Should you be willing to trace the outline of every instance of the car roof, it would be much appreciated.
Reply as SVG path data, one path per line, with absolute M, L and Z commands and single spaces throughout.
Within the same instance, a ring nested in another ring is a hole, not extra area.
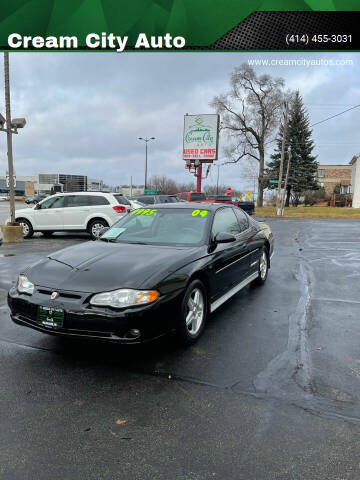
M 97 195 L 101 196 L 106 195 L 119 195 L 123 196 L 123 195 L 119 193 L 109 192 L 89 191 L 81 191 L 79 192 L 55 192 L 54 196 L 55 195 Z
M 179 202 L 177 203 L 159 203 L 152 205 L 152 207 L 161 208 L 174 209 L 172 208 L 183 209 L 192 209 L 190 210 L 202 209 L 212 211 L 214 211 L 218 209 L 224 207 L 231 208 L 234 206 L 229 204 L 213 203 L 208 203 L 204 204 L 204 207 L 201 207 L 201 202 Z

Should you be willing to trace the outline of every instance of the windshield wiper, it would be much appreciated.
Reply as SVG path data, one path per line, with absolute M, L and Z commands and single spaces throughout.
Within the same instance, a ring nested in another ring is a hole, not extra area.
M 149 245 L 149 243 L 137 241 L 131 241 L 127 242 L 123 242 L 126 243 L 132 244 L 145 245 Z

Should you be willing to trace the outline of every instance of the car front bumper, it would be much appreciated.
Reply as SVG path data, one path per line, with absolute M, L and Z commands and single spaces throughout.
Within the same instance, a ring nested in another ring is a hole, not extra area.
M 8 303 L 11 313 L 12 320 L 17 324 L 31 328 L 41 332 L 63 337 L 92 339 L 118 343 L 129 344 L 142 343 L 153 340 L 167 333 L 176 327 L 176 317 L 174 313 L 179 306 L 179 295 L 174 295 L 170 298 L 163 298 L 151 305 L 117 310 L 105 307 L 97 307 L 90 305 L 87 300 L 91 295 L 78 292 L 60 292 L 60 298 L 53 302 L 47 293 L 41 293 L 37 290 L 32 296 L 20 294 L 14 286 L 8 293 Z M 63 327 L 52 327 L 44 326 L 38 319 L 38 310 L 40 306 L 62 309 L 64 313 Z M 140 334 L 133 335 L 134 330 L 138 330 Z M 81 298 L 71 298 L 76 296 Z

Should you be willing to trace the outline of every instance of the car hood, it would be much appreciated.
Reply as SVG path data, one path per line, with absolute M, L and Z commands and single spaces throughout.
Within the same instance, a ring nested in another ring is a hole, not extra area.
M 26 271 L 26 275 L 35 285 L 54 289 L 93 293 L 113 290 L 119 288 L 141 288 L 147 281 L 151 283 L 151 278 L 164 277 L 198 257 L 199 247 L 175 247 L 112 243 L 107 243 L 100 241 L 89 241 L 51 254 Z
M 32 206 L 31 206 L 24 208 L 20 209 L 16 209 L 15 214 L 15 216 L 19 217 L 19 214 L 27 214 L 31 212 L 32 210 L 33 212 L 34 207 Z

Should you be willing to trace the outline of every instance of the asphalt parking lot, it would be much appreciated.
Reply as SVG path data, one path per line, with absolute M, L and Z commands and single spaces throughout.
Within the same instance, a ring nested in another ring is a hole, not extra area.
M 59 339 L 18 326 L 11 322 L 6 304 L 6 292 L 22 268 L 53 251 L 88 240 L 86 235 L 55 235 L 49 240 L 39 235 L 21 244 L 0 246 L 0 353 L 1 359 L 0 392 L 0 479 L 47 479 L 208 480 L 315 479 L 338 480 L 360 478 L 359 452 L 360 442 L 360 324 L 359 319 L 360 221 L 268 219 L 276 240 L 275 253 L 267 283 L 262 288 L 245 288 L 213 314 L 198 344 L 186 349 L 176 346 L 170 338 L 145 346 L 117 346 Z

